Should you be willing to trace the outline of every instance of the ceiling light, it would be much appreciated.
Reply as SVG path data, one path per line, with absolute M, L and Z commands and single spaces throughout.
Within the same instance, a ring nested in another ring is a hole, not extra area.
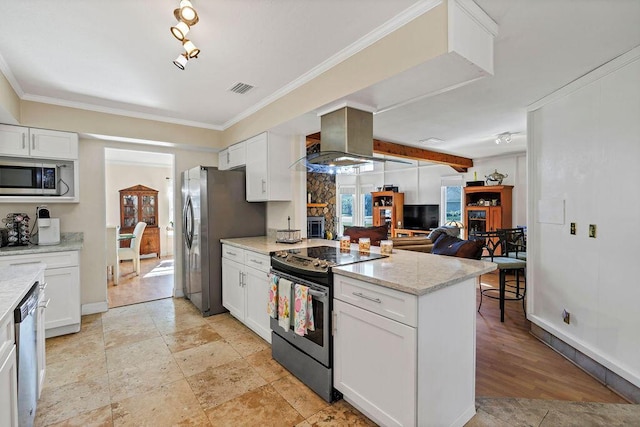
M 178 40 L 183 41 L 186 35 L 189 31 L 190 29 L 189 25 L 184 22 L 180 21 L 174 26 L 170 28 L 172 33 Z
M 508 132 L 504 132 L 496 136 L 495 143 L 497 144 L 506 143 L 510 143 L 512 139 L 512 134 Z
M 195 25 L 199 19 L 198 15 L 191 2 L 187 0 L 181 0 L 179 6 L 179 8 L 174 10 L 174 15 L 177 19 L 186 23 L 190 25 Z
M 199 49 L 189 40 L 184 38 L 183 42 L 183 46 L 189 58 L 197 58 L 198 54 L 200 53 L 200 49 Z
M 178 56 L 173 62 L 179 69 L 184 70 L 187 62 L 189 58 L 188 57 L 186 53 L 183 53 Z
M 185 37 L 189 32 L 192 26 L 199 22 L 199 18 L 190 0 L 181 0 L 178 8 L 174 10 L 174 15 L 178 22 L 169 29 L 175 38 L 181 41 L 186 53 L 180 55 L 172 63 L 182 70 L 184 70 L 188 59 L 197 58 L 201 50 L 195 46 L 195 44 Z

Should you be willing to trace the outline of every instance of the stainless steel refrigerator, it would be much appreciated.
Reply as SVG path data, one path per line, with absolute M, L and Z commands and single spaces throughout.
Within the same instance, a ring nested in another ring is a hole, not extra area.
M 198 166 L 182 173 L 183 233 L 182 277 L 184 294 L 204 315 L 208 316 L 228 311 L 222 306 L 222 280 L 221 263 L 222 251 L 220 239 L 238 237 L 264 236 L 266 228 L 266 203 L 246 202 L 245 172 L 240 170 L 236 171 L 221 171 L 214 167 Z

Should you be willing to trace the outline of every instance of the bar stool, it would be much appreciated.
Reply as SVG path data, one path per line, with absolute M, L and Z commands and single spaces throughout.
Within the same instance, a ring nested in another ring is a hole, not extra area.
M 484 240 L 484 248 L 488 255 L 482 257 L 483 260 L 493 262 L 497 264 L 499 273 L 499 283 L 498 296 L 495 295 L 496 288 L 480 289 L 480 300 L 478 311 L 479 312 L 482 304 L 483 296 L 499 300 L 500 308 L 500 321 L 504 323 L 504 304 L 505 300 L 522 300 L 523 310 L 526 316 L 525 298 L 526 294 L 526 281 L 525 277 L 526 265 L 526 261 L 512 257 L 507 256 L 506 235 L 505 231 L 499 231 L 481 232 L 475 231 L 470 235 L 471 240 Z M 511 281 L 507 281 L 506 276 L 508 272 L 515 272 L 515 286 Z M 520 283 L 520 275 L 522 272 L 523 284 Z

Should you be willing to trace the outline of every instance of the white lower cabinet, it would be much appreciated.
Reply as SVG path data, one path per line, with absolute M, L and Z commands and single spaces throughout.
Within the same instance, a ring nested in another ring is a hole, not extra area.
M 15 344 L 5 359 L 0 360 L 0 425 L 10 427 L 18 425 L 17 380 L 16 349 Z
M 39 398 L 41 394 L 44 383 L 46 371 L 46 357 L 45 334 L 45 313 L 49 300 L 46 299 L 46 289 L 47 285 L 42 279 L 40 282 L 40 292 L 38 301 L 37 316 L 37 350 L 38 383 L 38 389 L 37 393 Z
M 244 265 L 223 257 L 222 262 L 222 296 L 223 306 L 230 311 L 233 316 L 240 320 L 244 320 L 245 310 L 245 293 L 243 285 L 243 275 Z
M 18 425 L 17 382 L 17 365 L 14 329 L 13 310 L 10 310 L 0 321 L 0 426 L 14 427 Z
M 267 309 L 269 286 L 268 272 L 249 267 L 247 267 L 245 273 L 246 309 L 245 324 L 253 330 L 265 340 L 271 343 L 270 317 L 267 313 Z
M 334 273 L 333 337 L 334 343 L 334 387 L 343 393 L 345 399 L 378 424 L 384 426 L 462 426 L 475 415 L 475 295 L 476 279 L 472 278 L 419 296 L 380 286 Z
M 268 256 L 224 244 L 223 248 L 222 269 L 222 296 L 223 306 L 229 310 L 232 315 L 268 342 L 271 342 L 269 319 L 266 311 L 267 307 L 269 283 L 268 274 L 270 261 Z
M 416 424 L 417 369 L 416 365 L 417 351 L 417 340 L 416 329 L 395 321 L 339 300 L 334 300 L 334 314 L 337 327 L 334 336 L 334 387 L 343 393 L 346 399 L 360 408 L 371 418 L 381 425 L 388 426 L 412 426 Z
M 41 262 L 46 264 L 44 279 L 47 284 L 46 292 L 50 303 L 47 308 L 47 313 L 44 325 L 46 338 L 72 333 L 80 332 L 81 320 L 80 277 L 79 256 L 77 251 L 67 251 L 63 252 L 56 252 L 0 257 L 0 267 Z

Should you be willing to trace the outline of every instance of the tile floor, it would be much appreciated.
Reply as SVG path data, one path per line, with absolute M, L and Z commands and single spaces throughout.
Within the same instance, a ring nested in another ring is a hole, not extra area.
M 171 298 L 111 309 L 108 313 L 84 316 L 81 333 L 47 339 L 47 377 L 37 411 L 36 426 L 166 426 L 181 425 L 214 426 L 369 426 L 376 425 L 343 400 L 329 405 L 271 359 L 269 345 L 228 314 L 203 318 L 187 300 Z M 640 426 L 640 405 L 614 404 L 509 398 L 478 398 L 476 402 L 477 414 L 466 426 L 470 427 L 533 426 Z
M 346 402 L 342 401 L 329 405 L 271 359 L 270 345 L 227 314 L 203 318 L 187 300 L 170 298 L 111 309 L 107 313 L 83 316 L 81 333 L 47 339 L 47 378 L 37 409 L 36 426 L 155 426 L 186 425 L 209 426 L 333 426 L 339 425 L 362 426 L 375 425 Z

